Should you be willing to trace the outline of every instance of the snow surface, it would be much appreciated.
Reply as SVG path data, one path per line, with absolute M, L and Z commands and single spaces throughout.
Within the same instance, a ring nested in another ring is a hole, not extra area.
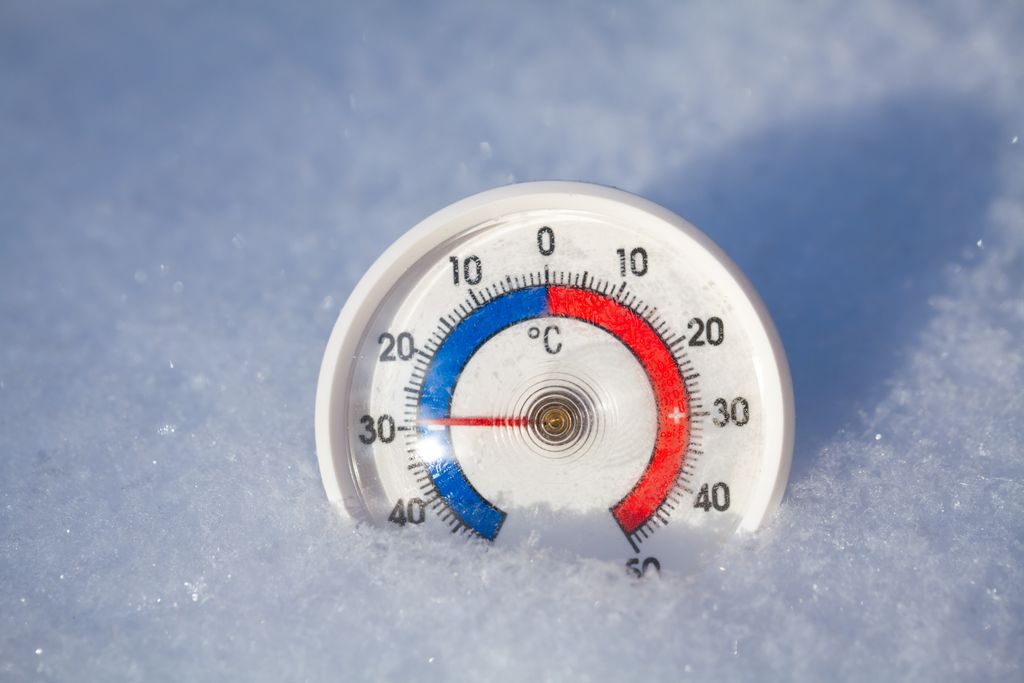
M 827 680 L 1021 680 L 1024 640 L 1024 10 L 1020 3 L 509 3 L 392 4 L 38 3 L 7 0 L 0 8 L 0 678 L 7 680 Z M 344 297 L 382 248 L 415 222 L 461 196 L 511 180 L 581 179 L 619 186 L 659 201 L 699 224 L 745 268 L 773 311 L 793 365 L 799 420 L 793 476 L 780 515 L 765 532 L 736 542 L 698 576 L 631 583 L 618 566 L 562 558 L 530 547 L 484 550 L 457 542 L 427 546 L 413 533 L 377 534 L 355 529 L 326 504 L 316 466 L 312 425 L 315 382 L 323 347 Z

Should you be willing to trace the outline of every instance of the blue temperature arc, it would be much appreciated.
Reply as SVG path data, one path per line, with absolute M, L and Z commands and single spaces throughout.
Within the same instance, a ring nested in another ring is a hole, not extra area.
M 459 377 L 471 357 L 479 347 L 502 330 L 521 321 L 546 315 L 548 311 L 547 287 L 531 287 L 509 293 L 472 312 L 452 330 L 438 349 L 424 379 L 419 401 L 419 416 L 421 420 L 442 420 L 450 417 L 452 397 Z M 419 429 L 422 440 L 421 455 L 439 493 L 466 525 L 488 540 L 494 540 L 507 515 L 484 499 L 469 482 L 452 452 L 449 428 L 421 424 Z

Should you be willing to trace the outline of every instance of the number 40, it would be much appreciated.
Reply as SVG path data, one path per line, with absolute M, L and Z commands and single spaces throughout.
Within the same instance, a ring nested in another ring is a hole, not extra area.
M 703 484 L 698 493 L 695 501 L 693 507 L 703 509 L 706 513 L 713 508 L 717 511 L 724 511 L 728 509 L 730 505 L 730 494 L 728 485 L 723 482 L 719 482 L 711 486 L 707 483 Z
M 402 526 L 407 523 L 416 525 L 424 522 L 425 518 L 425 502 L 419 498 L 412 498 L 407 503 L 401 499 L 398 499 L 388 519 L 389 522 Z

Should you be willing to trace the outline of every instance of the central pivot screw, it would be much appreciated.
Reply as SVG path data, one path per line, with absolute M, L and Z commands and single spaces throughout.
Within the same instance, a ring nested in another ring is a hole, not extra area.
M 568 391 L 551 391 L 538 397 L 528 409 L 530 430 L 545 446 L 546 450 L 568 448 L 586 433 L 587 422 L 587 414 L 581 398 Z
M 540 428 L 549 438 L 557 439 L 572 429 L 573 419 L 571 412 L 563 405 L 556 404 L 547 406 L 541 411 L 539 418 Z

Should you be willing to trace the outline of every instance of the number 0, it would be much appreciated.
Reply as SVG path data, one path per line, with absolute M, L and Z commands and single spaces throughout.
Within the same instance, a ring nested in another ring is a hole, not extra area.
M 537 243 L 539 251 L 542 255 L 547 256 L 551 255 L 555 249 L 555 237 L 552 228 L 545 226 L 538 230 L 537 237 Z

